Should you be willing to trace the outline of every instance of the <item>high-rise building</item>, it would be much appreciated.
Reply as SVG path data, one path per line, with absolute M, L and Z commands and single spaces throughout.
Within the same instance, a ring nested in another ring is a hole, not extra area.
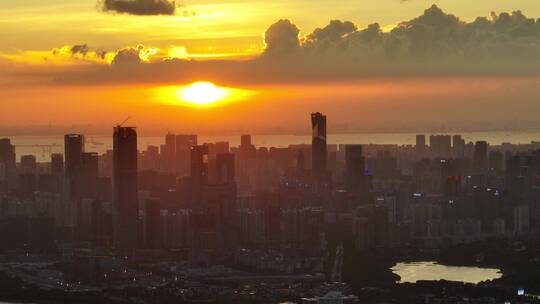
M 475 144 L 474 150 L 473 161 L 473 166 L 476 172 L 483 172 L 487 170 L 488 166 L 488 145 L 486 141 L 477 141 Z
M 51 174 L 52 174 L 56 176 L 60 176 L 64 174 L 64 161 L 63 154 L 59 153 L 55 153 L 51 154 Z
M 190 171 L 190 149 L 198 144 L 198 139 L 197 135 L 188 135 L 182 134 L 180 135 L 176 135 L 175 149 L 176 153 L 175 155 L 176 163 L 176 173 L 180 176 L 187 176 Z
M 416 135 L 416 147 L 415 145 L 417 155 L 421 156 L 425 154 L 426 150 L 426 139 L 425 135 L 421 134 L 417 134 L 419 135 Z
M 118 126 L 114 128 L 113 143 L 113 157 L 114 161 L 113 166 L 113 183 L 114 205 L 113 211 L 114 241 L 116 248 L 124 252 L 128 253 L 137 247 L 138 239 L 138 194 L 137 171 L 137 134 L 135 128 Z
M 162 159 L 161 167 L 161 171 L 168 173 L 172 173 L 176 171 L 176 165 L 175 161 L 176 157 L 176 136 L 173 134 L 167 134 L 165 137 L 165 145 L 162 146 L 161 153 L 161 161 Z
M 327 123 L 326 116 L 318 112 L 311 114 L 312 130 L 312 169 L 315 176 L 320 178 L 325 175 L 327 168 Z
M 21 157 L 21 163 L 20 170 L 21 174 L 28 175 L 33 175 L 37 174 L 37 164 L 36 157 L 33 155 L 24 155 L 22 156 Z
M 345 150 L 345 178 L 346 188 L 348 192 L 354 193 L 358 193 L 362 191 L 363 185 L 365 165 L 365 159 L 362 154 L 362 145 L 346 145 Z
M 234 154 L 225 153 L 223 154 L 217 154 L 216 157 L 217 179 L 217 184 L 231 184 L 235 182 L 235 161 Z
M 465 156 L 465 142 L 461 135 L 454 135 L 452 138 L 452 144 L 453 156 L 456 158 L 461 158 Z
M 191 148 L 191 176 L 193 184 L 196 189 L 202 189 L 200 188 L 208 183 L 208 147 L 205 145 L 198 145 Z
M 446 158 L 451 156 L 452 140 L 452 139 L 450 135 L 431 135 L 430 138 L 430 147 L 433 154 L 437 157 Z
M 9 181 L 13 181 L 15 175 L 16 167 L 16 159 L 15 146 L 11 144 L 11 140 L 7 138 L 2 138 L 4 139 L 0 139 L 0 167 L 2 167 L 4 172 L 3 173 L 6 186 Z
M 96 198 L 98 179 L 99 170 L 98 159 L 98 154 L 94 152 L 90 153 L 86 152 L 81 154 L 81 163 L 80 180 L 81 184 L 80 193 L 81 197 L 86 198 Z
M 81 156 L 85 149 L 85 139 L 83 135 L 79 134 L 68 134 L 64 136 L 65 173 L 66 179 L 68 183 L 69 194 L 69 198 L 80 198 L 80 191 L 83 186 L 80 180 L 81 164 Z
M 248 135 L 244 134 L 246 135 L 241 135 L 241 147 L 250 147 L 252 144 L 251 135 Z

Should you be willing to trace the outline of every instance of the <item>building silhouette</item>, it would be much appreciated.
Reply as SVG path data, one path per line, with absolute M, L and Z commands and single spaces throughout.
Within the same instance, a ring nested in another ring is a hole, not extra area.
M 312 128 L 312 170 L 315 177 L 319 179 L 324 176 L 327 168 L 327 135 L 326 116 L 318 112 L 311 114 Z
M 68 187 L 68 198 L 73 199 L 80 198 L 82 184 L 80 175 L 81 171 L 82 154 L 85 150 L 85 139 L 83 135 L 79 134 L 68 134 L 64 136 L 64 144 L 65 166 L 65 174 L 66 180 Z
M 138 241 L 138 194 L 137 171 L 137 134 L 135 128 L 118 126 L 114 128 L 113 143 L 113 191 L 114 199 L 113 214 L 114 242 L 116 249 L 126 253 L 136 249 Z
M 346 190 L 351 193 L 358 193 L 362 190 L 364 183 L 365 159 L 362 154 L 362 145 L 346 145 L 345 149 L 345 176 Z

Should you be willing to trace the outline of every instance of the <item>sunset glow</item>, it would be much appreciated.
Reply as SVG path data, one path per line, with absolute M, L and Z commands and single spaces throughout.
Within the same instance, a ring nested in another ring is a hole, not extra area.
M 217 103 L 223 100 L 231 94 L 227 89 L 218 87 L 212 83 L 208 82 L 195 82 L 189 86 L 182 88 L 177 91 L 179 99 L 182 101 L 198 106 L 206 106 Z

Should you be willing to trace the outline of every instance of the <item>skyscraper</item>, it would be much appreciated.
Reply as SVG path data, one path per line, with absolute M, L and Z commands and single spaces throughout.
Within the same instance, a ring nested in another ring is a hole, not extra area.
M 162 158 L 161 168 L 163 172 L 172 173 L 176 171 L 176 166 L 175 162 L 176 154 L 176 136 L 173 134 L 167 134 L 165 138 L 165 145 L 162 146 L 161 153 L 161 160 Z
M 312 168 L 313 172 L 316 177 L 321 178 L 325 174 L 327 167 L 327 137 L 326 116 L 318 112 L 311 114 L 312 128 Z
M 416 153 L 420 156 L 424 154 L 425 154 L 426 148 L 426 139 L 425 135 L 421 134 L 417 135 L 416 136 L 416 144 L 415 149 L 416 147 Z
M 11 140 L 7 138 L 2 138 L 4 139 L 0 139 L 0 167 L 2 167 L 4 172 L 3 173 L 5 180 L 5 185 L 9 184 L 10 180 L 12 183 L 15 175 L 16 165 L 16 159 L 15 146 L 11 144 Z
M 21 161 L 20 170 L 21 174 L 34 175 L 38 174 L 37 173 L 37 161 L 35 155 L 25 155 L 21 156 Z
M 69 194 L 69 198 L 73 199 L 75 198 L 79 198 L 82 185 L 80 180 L 81 164 L 81 156 L 85 149 L 85 140 L 83 135 L 79 134 L 68 134 L 64 136 L 65 164 L 65 172 L 66 180 L 68 183 Z
M 176 135 L 175 148 L 176 152 L 175 156 L 176 162 L 176 173 L 180 176 L 185 176 L 189 175 L 190 169 L 190 150 L 192 147 L 197 145 L 198 139 L 197 135 L 191 135 L 182 134 Z
M 124 252 L 128 253 L 137 247 L 138 237 L 138 195 L 137 172 L 137 134 L 135 128 L 118 126 L 114 128 L 113 143 L 113 157 L 114 161 L 113 178 L 114 206 L 113 210 L 114 242 L 116 248 Z
M 482 172 L 487 170 L 488 166 L 488 145 L 486 141 L 477 141 L 475 144 L 474 150 L 473 161 L 473 166 L 475 170 L 477 173 Z
M 365 166 L 365 160 L 362 154 L 362 145 L 346 145 L 345 156 L 345 178 L 346 188 L 348 192 L 358 193 L 362 190 L 363 186 L 363 181 Z
M 453 156 L 456 158 L 461 158 L 465 156 L 465 142 L 462 137 L 461 135 L 454 135 L 452 139 L 453 149 Z
M 63 154 L 59 153 L 54 153 L 52 154 L 51 155 L 51 174 L 56 175 L 54 176 L 59 176 L 63 175 L 64 171 L 64 161 Z
M 251 136 L 252 135 L 241 135 L 241 147 L 248 147 L 252 145 Z
M 208 147 L 204 145 L 199 145 L 191 147 L 191 176 L 193 184 L 197 189 L 202 189 L 200 188 L 208 183 Z
M 98 173 L 99 172 L 98 165 L 98 154 L 94 152 L 90 153 L 85 152 L 81 154 L 81 164 L 80 181 L 82 186 L 80 190 L 81 197 L 86 198 L 95 198 L 97 193 Z

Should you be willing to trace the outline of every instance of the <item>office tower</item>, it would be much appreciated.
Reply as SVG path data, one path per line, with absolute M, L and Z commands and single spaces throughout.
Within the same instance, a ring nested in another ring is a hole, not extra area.
M 167 134 L 165 137 L 165 145 L 162 146 L 161 153 L 161 157 L 162 161 L 161 166 L 161 171 L 168 173 L 174 173 L 176 170 L 176 165 L 175 161 L 176 155 L 176 136 L 173 134 Z
M 241 135 L 241 147 L 250 147 L 252 145 L 251 136 L 252 135 Z
M 15 175 L 16 167 L 16 159 L 15 146 L 11 144 L 10 139 L 6 138 L 2 138 L 4 139 L 0 139 L 0 164 L 2 168 L 3 166 L 4 176 L 6 182 L 12 181 Z
M 473 161 L 473 165 L 474 169 L 477 173 L 486 171 L 488 166 L 488 162 L 487 158 L 488 154 L 488 145 L 486 141 L 477 141 L 474 148 Z
M 363 181 L 365 166 L 365 159 L 362 154 L 362 145 L 346 145 L 345 150 L 345 178 L 346 188 L 348 192 L 354 193 L 358 193 L 362 191 L 363 185 Z
M 204 145 L 198 145 L 191 148 L 191 177 L 193 185 L 196 188 L 193 190 L 201 190 L 203 186 L 207 185 L 208 181 L 208 147 Z
M 229 142 L 216 142 L 215 145 L 215 151 L 214 151 L 216 155 L 218 154 L 222 154 L 229 153 L 230 149 L 229 146 Z
M 435 157 L 437 157 L 446 158 L 451 156 L 452 140 L 451 136 L 449 135 L 431 135 L 430 138 L 430 146 L 431 150 Z
M 234 154 L 225 153 L 223 154 L 217 154 L 216 157 L 217 179 L 217 184 L 233 184 L 235 181 L 235 159 Z
M 421 134 L 417 135 L 416 136 L 416 147 L 415 145 L 417 155 L 420 156 L 424 155 L 426 150 L 426 139 L 425 135 Z
M 81 163 L 81 156 L 85 149 L 85 140 L 83 135 L 77 134 L 68 134 L 64 136 L 65 174 L 67 183 L 68 181 L 69 197 L 72 199 L 79 198 L 81 189 L 83 186 L 80 181 Z
M 320 178 L 325 175 L 327 167 L 327 133 L 326 118 L 323 114 L 316 112 L 311 114 L 312 128 L 312 168 L 313 172 L 316 177 Z
M 465 156 L 465 142 L 461 135 L 454 135 L 452 138 L 452 144 L 453 156 L 456 158 L 461 158 Z
M 118 126 L 114 128 L 113 141 L 113 188 L 114 204 L 113 209 L 114 243 L 116 248 L 126 253 L 136 248 L 138 240 L 138 194 L 137 171 L 137 134 L 135 128 Z
M 54 176 L 59 176 L 63 175 L 64 171 L 64 163 L 63 154 L 59 153 L 54 153 L 52 154 L 51 155 L 51 174 L 56 175 Z
M 36 157 L 33 155 L 25 155 L 21 156 L 21 165 L 20 170 L 21 174 L 34 175 L 37 173 L 37 164 Z
M 185 135 L 176 135 L 175 140 L 175 147 L 176 155 L 175 153 L 176 167 L 176 171 L 177 175 L 182 176 L 187 176 L 190 171 L 190 150 L 192 147 L 197 145 L 198 139 L 197 135 Z
M 87 152 L 81 154 L 81 160 L 80 181 L 81 183 L 80 194 L 82 198 L 96 198 L 99 167 L 98 166 L 98 153 L 85 153 Z

